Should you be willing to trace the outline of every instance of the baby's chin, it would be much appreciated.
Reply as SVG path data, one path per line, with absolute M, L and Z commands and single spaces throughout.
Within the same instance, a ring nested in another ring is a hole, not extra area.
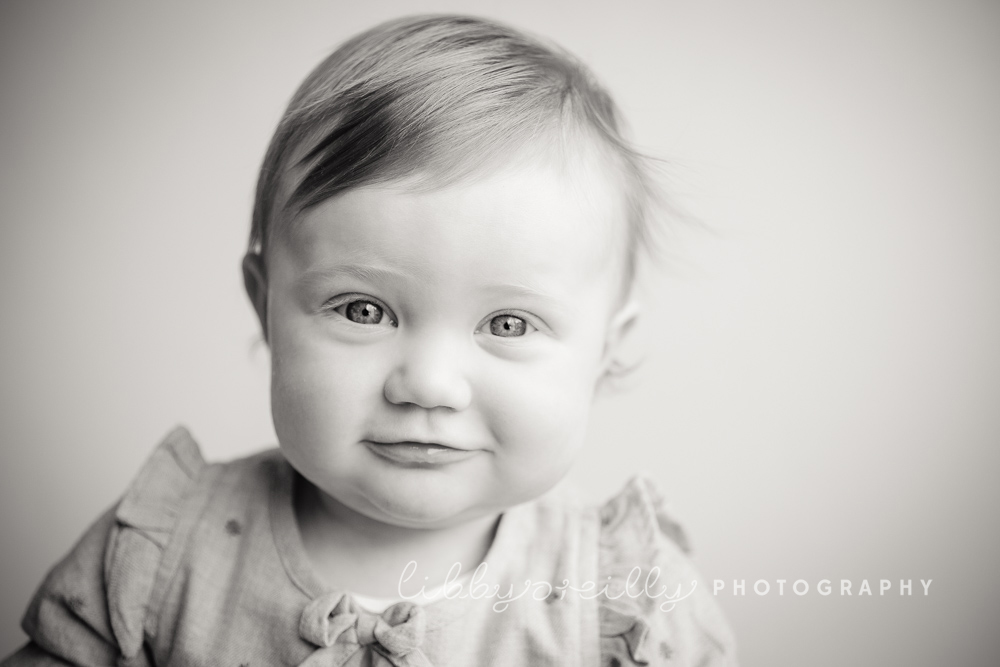
M 483 494 L 484 485 L 443 483 L 428 474 L 425 479 L 408 480 L 401 484 L 399 480 L 369 481 L 361 490 L 359 497 L 341 500 L 354 510 L 374 520 L 399 527 L 428 530 L 451 527 L 491 515 L 495 516 L 511 506 L 525 501 L 509 497 L 505 494 Z
M 450 465 L 426 467 L 400 465 L 375 458 L 365 459 L 358 465 L 343 465 L 324 471 L 313 468 L 300 471 L 320 494 L 322 501 L 335 516 L 345 509 L 362 519 L 394 527 L 430 530 L 448 528 L 487 517 L 495 517 L 510 508 L 542 496 L 565 476 L 568 466 L 560 465 L 546 467 L 537 465 L 530 471 L 520 470 L 515 474 L 499 465 L 493 453 L 483 453 Z

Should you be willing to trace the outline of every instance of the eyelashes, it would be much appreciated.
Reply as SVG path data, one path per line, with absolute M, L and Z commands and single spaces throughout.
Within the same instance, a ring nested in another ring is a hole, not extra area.
M 398 327 L 398 321 L 387 306 L 379 300 L 365 295 L 357 294 L 338 296 L 324 304 L 324 310 L 336 313 L 348 321 L 358 325 L 382 328 L 387 326 Z
M 386 304 L 377 298 L 362 294 L 346 294 L 332 298 L 323 307 L 324 311 L 336 314 L 353 324 L 380 330 L 387 327 L 398 328 L 398 320 Z M 490 315 L 477 326 L 474 333 L 485 334 L 499 338 L 521 338 L 537 331 L 538 327 L 532 323 L 530 315 L 519 311 L 502 311 Z

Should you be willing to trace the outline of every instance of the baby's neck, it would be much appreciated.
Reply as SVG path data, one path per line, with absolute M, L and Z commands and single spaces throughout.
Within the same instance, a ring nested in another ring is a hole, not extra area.
M 305 551 L 317 575 L 328 587 L 376 597 L 397 597 L 400 592 L 400 579 L 408 563 L 414 561 L 417 568 L 402 591 L 411 595 L 423 585 L 427 588 L 443 584 L 449 571 L 456 563 L 460 564 L 462 573 L 470 573 L 482 562 L 492 542 L 498 519 L 496 515 L 481 517 L 449 527 L 432 529 L 406 528 L 380 522 L 352 510 L 323 494 L 300 476 L 296 483 L 295 512 Z

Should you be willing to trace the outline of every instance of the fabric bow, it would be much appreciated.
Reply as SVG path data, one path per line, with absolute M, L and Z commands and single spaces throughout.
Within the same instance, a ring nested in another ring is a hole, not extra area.
M 300 667 L 344 667 L 348 665 L 371 665 L 375 667 L 433 667 L 419 648 L 423 640 L 426 625 L 424 610 L 412 602 L 404 601 L 392 605 L 380 615 L 373 614 L 361 608 L 345 593 L 327 593 L 314 600 L 304 609 L 300 619 L 300 634 L 303 639 L 319 647 Z
M 626 644 L 629 654 L 634 662 L 640 665 L 649 665 L 648 648 L 648 639 L 650 635 L 650 626 L 640 616 L 632 616 L 607 607 L 601 606 L 600 611 L 600 617 L 601 633 L 603 637 L 620 637 Z

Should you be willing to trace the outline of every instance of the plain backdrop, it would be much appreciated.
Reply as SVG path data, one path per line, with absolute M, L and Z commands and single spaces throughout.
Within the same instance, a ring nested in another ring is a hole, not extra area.
M 631 350 L 643 365 L 627 387 L 598 401 L 586 451 L 573 475 L 593 501 L 607 497 L 640 470 L 658 481 L 687 528 L 704 576 L 727 581 L 718 599 L 734 626 L 745 665 L 1000 665 L 1000 41 L 1000 4 L 989 1 L 672 2 L 666 1 L 343 2 L 5 2 L 0 5 L 0 543 L 0 654 L 25 640 L 17 624 L 35 586 L 93 519 L 116 499 L 161 437 L 176 423 L 188 424 L 210 459 L 231 458 L 274 444 L 268 406 L 268 359 L 239 275 L 257 168 L 285 103 L 306 72 L 343 39 L 384 19 L 415 12 L 459 11 L 497 18 L 561 42 L 588 62 L 616 96 L 641 147 L 668 161 L 669 190 L 691 220 L 672 225 L 666 252 L 644 279 L 645 319 Z M 823 578 L 894 582 L 887 596 L 819 596 L 814 587 Z M 809 581 L 810 594 L 777 596 L 776 579 Z M 914 596 L 899 596 L 898 580 L 913 580 Z M 752 593 L 757 579 L 771 582 L 769 596 Z M 747 596 L 733 595 L 732 580 L 746 580 Z M 934 581 L 923 597 L 920 578 Z

